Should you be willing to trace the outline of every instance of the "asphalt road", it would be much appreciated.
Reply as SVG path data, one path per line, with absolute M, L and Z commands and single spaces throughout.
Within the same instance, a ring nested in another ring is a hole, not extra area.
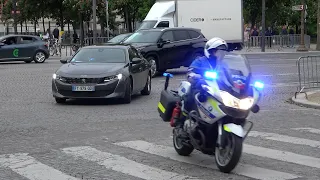
M 191 157 L 179 157 L 175 152 L 172 146 L 171 129 L 168 123 L 163 123 L 157 112 L 157 104 L 160 92 L 164 85 L 164 77 L 157 77 L 152 80 L 152 92 L 150 96 L 136 96 L 130 105 L 118 104 L 114 101 L 71 101 L 65 105 L 56 104 L 51 93 L 51 79 L 54 72 L 60 65 L 58 58 L 50 59 L 43 64 L 7 63 L 0 64 L 0 89 L 1 95 L 0 118 L 0 180 L 37 180 L 97 179 L 101 180 L 108 179 L 126 180 L 145 179 L 153 180 L 170 179 L 182 179 L 190 177 L 207 180 L 226 179 L 242 180 L 247 179 L 276 180 L 295 179 L 320 180 L 320 174 L 320 131 L 319 110 L 302 108 L 285 102 L 294 95 L 298 80 L 295 63 L 300 54 L 268 54 L 266 55 L 247 55 L 251 65 L 255 78 L 264 81 L 266 85 L 261 105 L 261 111 L 257 114 L 253 114 L 249 119 L 254 123 L 254 127 L 245 143 L 241 164 L 230 174 L 219 173 L 215 166 L 213 157 L 207 156 L 194 151 Z M 170 71 L 175 75 L 169 87 L 175 89 L 181 79 L 184 79 L 183 69 Z

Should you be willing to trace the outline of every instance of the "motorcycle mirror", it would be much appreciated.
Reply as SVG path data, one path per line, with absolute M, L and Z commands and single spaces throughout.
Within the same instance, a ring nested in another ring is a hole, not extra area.
M 258 113 L 260 111 L 260 107 L 258 105 L 254 105 L 251 109 L 252 112 L 254 113 Z
M 172 74 L 168 73 L 163 73 L 163 76 L 166 77 L 172 78 L 174 76 Z

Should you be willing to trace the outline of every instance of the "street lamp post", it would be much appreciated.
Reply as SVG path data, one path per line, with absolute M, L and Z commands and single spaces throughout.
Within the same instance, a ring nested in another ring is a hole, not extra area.
M 108 0 L 106 0 L 106 18 L 107 32 L 107 37 L 108 39 L 106 40 L 109 40 L 109 28 L 110 30 L 109 25 L 109 21 L 108 23 L 109 19 L 108 6 Z
M 265 30 L 266 32 L 265 28 L 266 30 L 265 25 L 265 18 L 266 4 L 266 0 L 262 0 L 262 32 L 261 37 L 262 35 L 261 46 L 261 51 L 264 52 L 265 52 Z
M 305 46 L 304 36 L 305 36 L 305 11 L 306 5 L 305 0 L 301 0 L 301 2 L 303 9 L 301 11 L 301 31 L 300 44 L 298 48 L 297 47 L 297 51 L 308 51 L 308 50 Z
M 14 33 L 17 34 L 17 24 L 16 11 L 16 6 L 17 8 L 16 4 L 17 6 L 16 2 L 17 4 L 16 0 L 13 0 L 13 16 L 14 22 L 13 23 L 14 29 Z
M 96 11 L 97 7 L 96 0 L 91 1 L 93 2 L 93 8 L 92 6 L 93 14 L 93 43 L 95 46 L 96 42 L 97 29 L 96 24 L 97 26 L 96 17 Z
M 80 26 L 80 46 L 83 47 L 84 45 L 84 33 L 83 22 L 82 11 L 80 8 L 79 12 Z

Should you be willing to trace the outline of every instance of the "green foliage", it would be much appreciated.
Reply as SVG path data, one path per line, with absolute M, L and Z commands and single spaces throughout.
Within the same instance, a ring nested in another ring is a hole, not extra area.
M 99 19 L 99 23 L 105 27 L 107 26 L 107 21 L 106 16 L 107 18 L 106 9 L 106 5 L 105 0 L 97 0 L 98 7 L 97 12 L 97 16 Z M 115 20 L 117 14 L 113 11 L 115 10 L 113 1 L 112 1 L 108 3 L 108 24 L 110 29 L 117 29 L 115 28 L 119 25 Z
M 22 13 L 17 15 L 18 22 L 29 21 L 27 20 L 36 21 L 44 17 L 48 17 L 56 19 L 61 24 L 70 23 L 74 25 L 78 25 L 80 15 L 82 15 L 84 21 L 89 21 L 92 17 L 92 0 L 17 0 L 18 4 L 18 9 Z M 108 10 L 109 18 L 109 24 L 111 29 L 115 29 L 118 25 L 115 21 L 116 15 L 117 15 L 125 19 L 127 25 L 131 26 L 131 23 L 135 21 L 142 21 L 145 17 L 156 0 L 109 0 L 109 6 Z M 301 13 L 298 11 L 294 11 L 291 9 L 293 5 L 298 5 L 302 2 L 299 0 L 266 0 L 266 25 L 269 26 L 278 27 L 287 24 L 294 27 L 299 27 L 301 19 L 300 20 Z M 262 0 L 243 0 L 243 5 L 244 7 L 243 12 L 245 23 L 250 23 L 254 25 L 260 26 L 261 22 L 261 12 Z M 308 32 L 312 34 L 316 33 L 317 7 L 317 1 L 313 0 L 306 0 L 308 8 L 307 25 Z M 106 24 L 106 13 L 105 0 L 97 0 L 97 16 L 100 22 L 105 28 Z M 12 19 L 11 11 L 12 9 L 12 0 L 2 0 L 7 2 L 3 9 L 2 22 Z
M 294 27 L 299 27 L 301 23 L 301 11 L 293 11 L 292 6 L 301 4 L 301 0 L 266 0 L 266 25 L 276 27 L 282 26 L 287 24 Z M 262 11 L 261 12 L 262 3 L 261 5 L 262 0 L 244 0 L 244 16 L 245 22 L 251 22 L 254 24 L 260 24 Z M 316 34 L 317 8 L 317 2 L 314 0 L 306 0 L 307 8 L 308 6 L 307 13 L 307 28 L 309 34 Z

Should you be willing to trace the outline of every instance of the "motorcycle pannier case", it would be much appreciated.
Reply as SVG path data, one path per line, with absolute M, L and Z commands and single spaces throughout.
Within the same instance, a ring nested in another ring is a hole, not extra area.
M 158 104 L 158 111 L 163 121 L 168 122 L 170 121 L 172 114 L 174 107 L 175 109 L 176 104 L 180 99 L 177 93 L 169 90 L 162 90 L 161 94 L 160 101 Z

